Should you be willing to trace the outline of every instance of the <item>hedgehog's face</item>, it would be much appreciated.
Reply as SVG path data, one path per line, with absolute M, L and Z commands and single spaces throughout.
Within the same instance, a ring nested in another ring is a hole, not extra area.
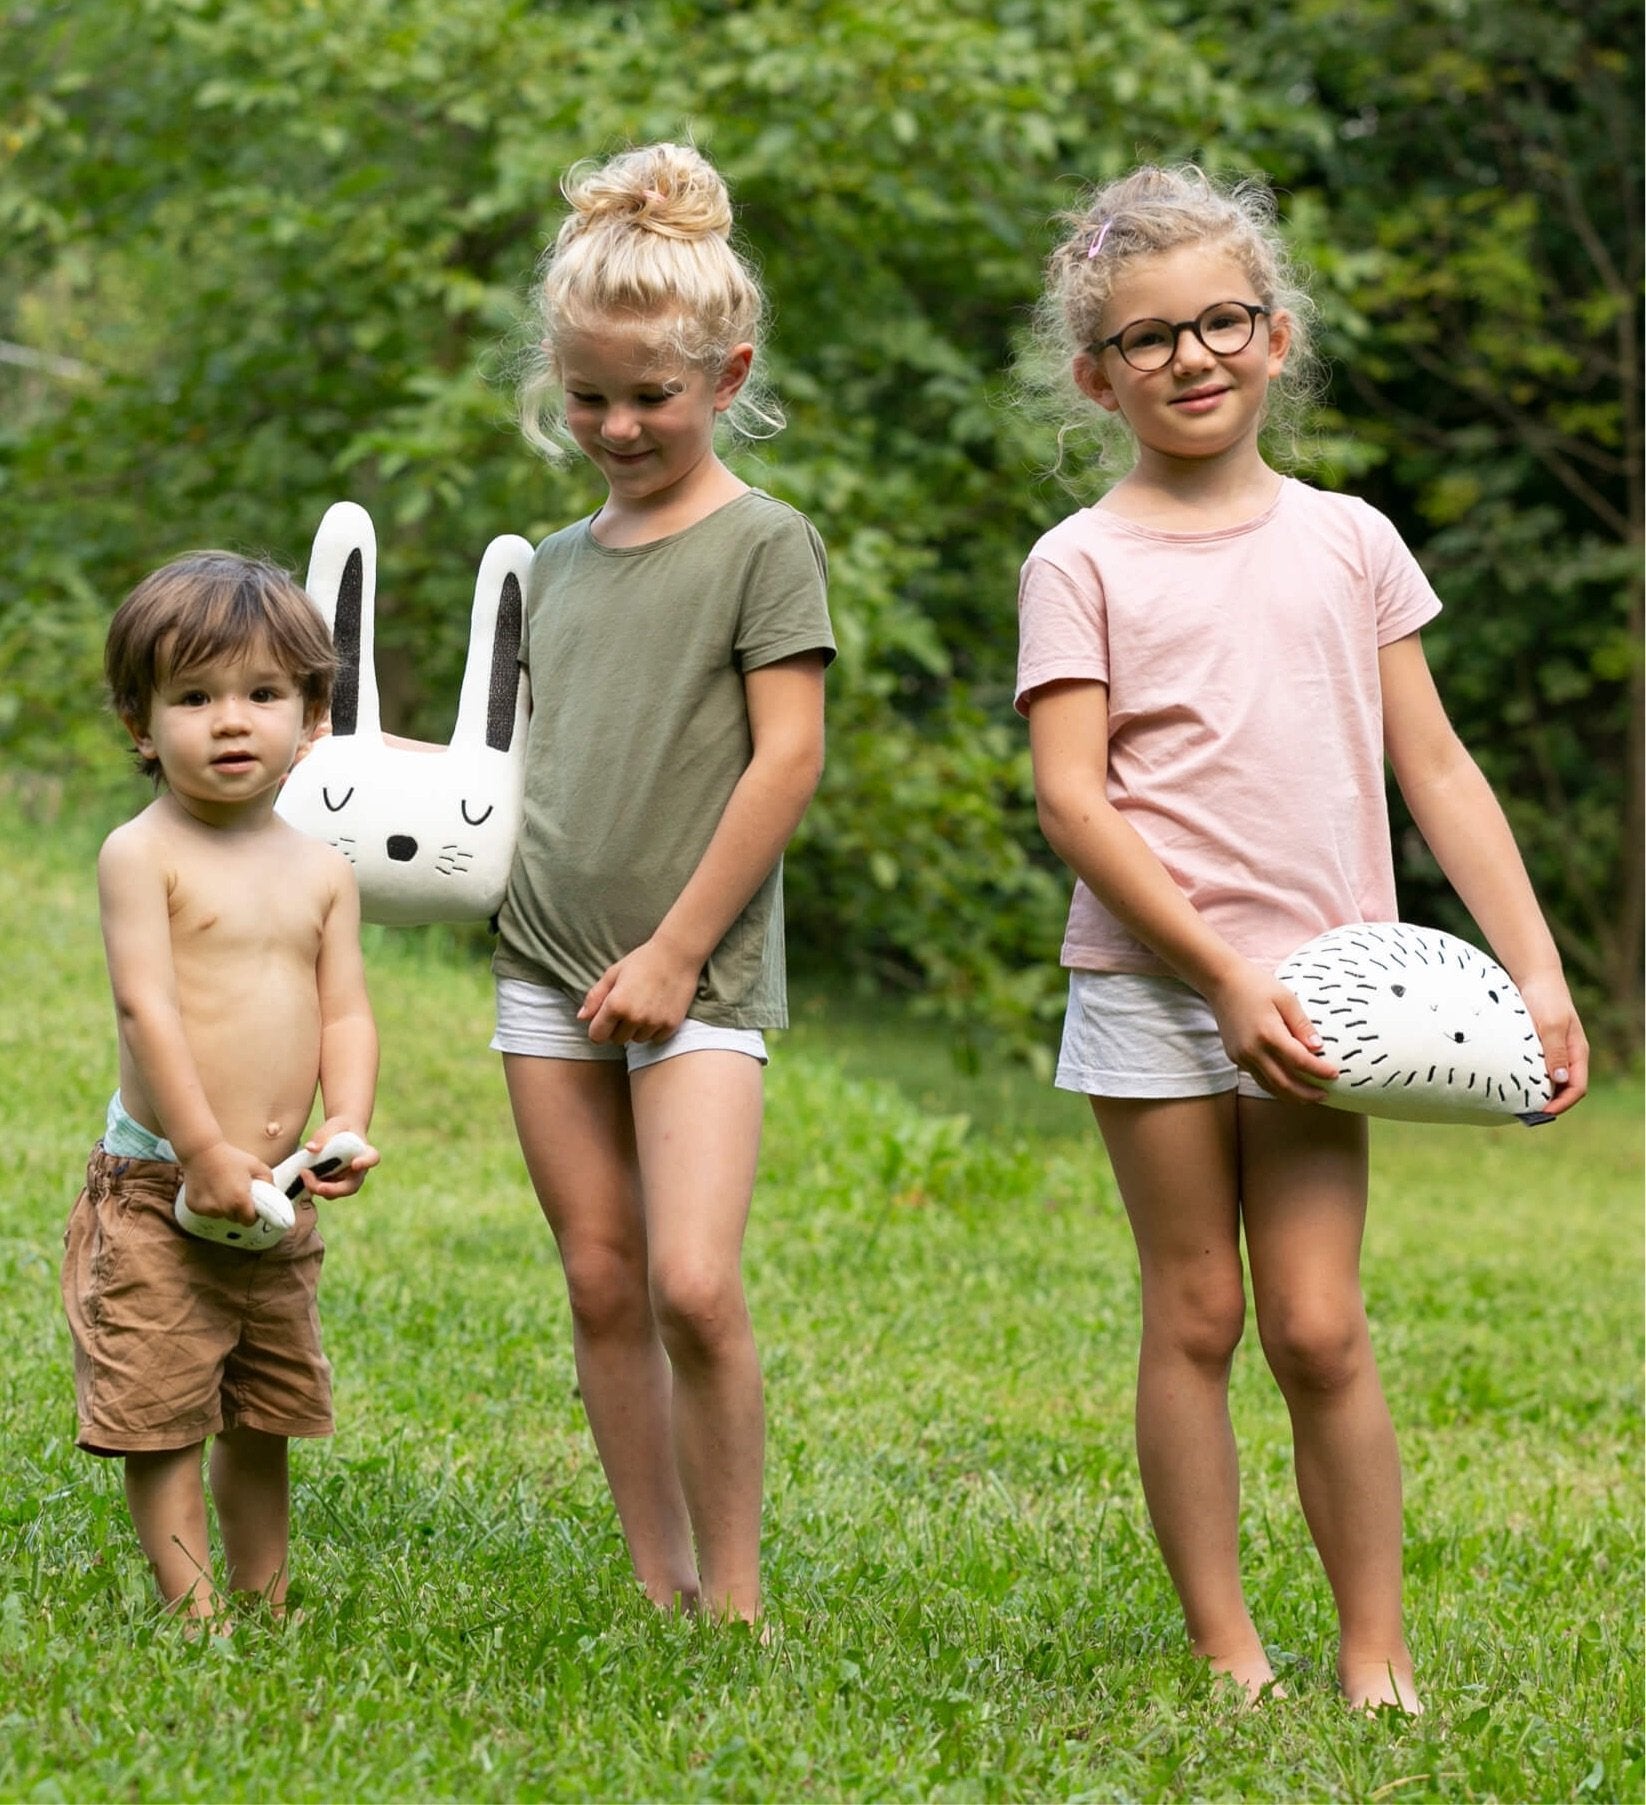
M 1524 1021 L 1524 1009 L 1513 990 L 1493 982 L 1490 973 L 1461 967 L 1444 970 L 1392 975 L 1385 971 L 1361 970 L 1344 1000 L 1351 1006 L 1375 1007 L 1387 1021 L 1404 1023 L 1414 1045 L 1427 1044 L 1436 1056 L 1462 1057 L 1458 1050 L 1497 1041 L 1517 1016 Z

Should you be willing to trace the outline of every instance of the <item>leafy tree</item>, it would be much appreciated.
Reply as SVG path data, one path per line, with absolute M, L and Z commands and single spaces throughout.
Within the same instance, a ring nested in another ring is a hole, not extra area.
M 1453 716 L 1503 794 L 1559 940 L 1603 1040 L 1637 1042 L 1642 930 L 1642 580 L 1640 23 L 1638 9 L 1617 3 L 1506 6 L 1487 0 L 1306 0 L 1278 13 L 1242 5 L 1229 41 L 1337 124 L 1319 151 L 1293 165 L 1294 219 L 1312 237 L 1330 290 L 1336 419 L 1376 461 L 1356 484 L 1397 518 L 1450 606 L 1426 636 Z M 1407 831 L 1401 873 L 1407 906 L 1453 926 L 1460 914 L 1421 843 Z
M 792 944 L 800 956 L 915 988 L 962 1027 L 988 1022 L 1043 1049 L 1066 884 L 1035 830 L 1022 729 L 1010 715 L 1017 567 L 1037 532 L 1072 504 L 1041 472 L 1053 459 L 1047 431 L 1001 405 L 1013 340 L 1038 289 L 1046 220 L 1091 181 L 1149 155 L 1263 166 L 1290 190 L 1294 228 L 1329 289 L 1340 380 L 1324 445 L 1404 526 L 1454 602 L 1435 644 L 1453 706 L 1510 791 L 1576 968 L 1615 987 L 1629 924 L 1618 828 L 1629 683 L 1639 683 L 1622 548 L 1639 544 L 1630 369 L 1605 384 L 1590 352 L 1635 334 L 1639 213 L 1608 166 L 1598 121 L 1639 65 L 1617 0 L 1585 14 L 1449 0 L 1421 4 L 1143 0 L 635 0 L 617 8 L 548 7 L 512 0 L 0 0 L 0 221 L 12 248 L 0 286 L 0 397 L 0 739 L 12 768 L 110 770 L 109 732 L 95 717 L 97 654 L 109 607 L 143 570 L 188 543 L 227 542 L 298 562 L 325 505 L 344 493 L 370 507 L 383 535 L 379 656 L 390 723 L 439 735 L 456 701 L 473 561 L 495 531 L 546 532 L 598 499 L 584 468 L 532 461 L 508 421 L 508 360 L 519 296 L 558 215 L 558 176 L 577 157 L 654 137 L 692 135 L 724 168 L 775 305 L 772 371 L 792 424 L 744 470 L 813 515 L 829 546 L 841 659 L 832 675 L 830 768 L 791 865 Z M 1570 135 L 1582 214 L 1546 154 L 1550 120 Z M 1551 473 L 1551 456 L 1622 516 L 1622 531 Z M 1558 568 L 1537 588 L 1528 548 L 1547 548 Z

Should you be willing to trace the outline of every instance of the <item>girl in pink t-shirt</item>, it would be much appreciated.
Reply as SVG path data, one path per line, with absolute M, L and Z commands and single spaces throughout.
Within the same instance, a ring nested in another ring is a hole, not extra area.
M 1259 429 L 1306 397 L 1308 300 L 1290 282 L 1267 191 L 1251 182 L 1226 191 L 1192 168 L 1141 170 L 1092 194 L 1050 259 L 1039 332 L 1045 367 L 1068 379 L 1088 419 L 1125 428 L 1136 459 L 1100 502 L 1047 533 L 1023 567 L 1018 707 L 1029 719 L 1040 823 L 1078 879 L 1063 956 L 1072 984 L 1057 1082 L 1089 1095 L 1134 1230 L 1143 1282 L 1136 1441 L 1147 1504 L 1197 1652 L 1259 1700 L 1275 1677 L 1245 1603 L 1237 1564 L 1238 1468 L 1227 1398 L 1231 1360 L 1244 1324 L 1243 1229 L 1262 1344 L 1292 1416 L 1298 1490 L 1339 1609 L 1339 1681 L 1351 1705 L 1421 1710 L 1402 1626 L 1400 1462 L 1369 1339 L 1358 1269 L 1368 1190 L 1365 1119 L 1318 1106 L 1320 1082 L 1335 1075 L 1312 1025 L 1273 969 L 1288 952 L 1327 926 L 1396 915 L 1382 766 L 1388 759 L 1418 828 L 1525 997 L 1555 1086 L 1550 1113 L 1567 1111 L 1586 1091 L 1588 1046 L 1503 811 L 1444 714 L 1418 635 L 1440 604 L 1390 523 L 1367 505 L 1281 477 L 1259 451 Z

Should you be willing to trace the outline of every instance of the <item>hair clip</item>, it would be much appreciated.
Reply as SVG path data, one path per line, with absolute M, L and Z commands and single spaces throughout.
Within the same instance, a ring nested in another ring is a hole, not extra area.
M 1104 243 L 1114 222 L 1112 217 L 1103 223 L 1096 237 L 1087 250 L 1086 257 L 1088 261 L 1095 259 L 1100 254 Z

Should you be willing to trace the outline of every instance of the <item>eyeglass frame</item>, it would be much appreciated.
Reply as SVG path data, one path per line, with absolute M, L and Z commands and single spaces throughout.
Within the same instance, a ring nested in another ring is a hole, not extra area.
M 1087 353 L 1098 359 L 1109 348 L 1115 348 L 1129 367 L 1143 374 L 1150 374 L 1166 368 L 1175 360 L 1182 332 L 1189 331 L 1209 354 L 1215 357 L 1240 355 L 1251 344 L 1259 318 L 1273 319 L 1274 311 L 1268 306 L 1230 299 L 1207 304 L 1194 319 L 1174 323 L 1150 316 L 1131 321 L 1108 339 L 1087 346 Z M 1200 329 L 1200 321 L 1217 308 L 1238 308 L 1249 316 L 1250 331 L 1242 346 L 1221 353 L 1208 344 Z M 1150 366 L 1140 366 L 1134 363 L 1120 344 L 1120 340 L 1135 328 L 1146 324 L 1158 324 L 1166 327 L 1171 334 L 1170 352 L 1162 363 Z

